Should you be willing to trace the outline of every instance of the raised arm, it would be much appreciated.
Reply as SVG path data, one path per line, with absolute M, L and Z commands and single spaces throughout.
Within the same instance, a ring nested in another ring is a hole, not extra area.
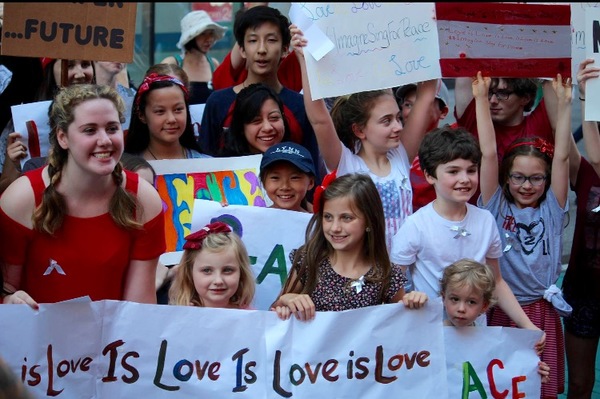
M 551 182 L 551 187 L 561 207 L 565 206 L 567 200 L 569 188 L 569 152 L 571 140 L 571 114 L 572 86 L 570 77 L 563 82 L 562 76 L 558 74 L 556 79 L 553 80 L 552 84 L 558 100 L 557 117 L 555 137 L 555 145 L 552 163 Z
M 549 121 L 553 131 L 555 131 L 557 126 L 557 119 L 558 99 L 554 90 L 553 89 L 552 81 L 544 79 L 542 83 L 542 87 L 543 95 L 544 102 Z
M 403 145 L 407 153 L 408 158 L 411 163 L 417 155 L 420 144 L 429 127 L 431 119 L 431 108 L 435 100 L 435 96 L 441 83 L 441 80 L 434 79 L 428 81 L 417 83 L 416 101 L 411 111 L 411 115 L 403 129 L 401 139 Z
M 307 45 L 307 41 L 304 37 L 302 32 L 296 25 L 291 25 L 290 30 L 294 50 L 299 61 L 301 72 L 304 102 L 307 116 L 312 126 L 316 136 L 319 150 L 327 168 L 331 171 L 337 169 L 342 153 L 342 144 L 335 129 L 334 123 L 323 99 L 313 100 L 308 79 L 306 65 L 303 52 L 303 48 Z
M 582 125 L 583 137 L 586 154 L 586 158 L 600 177 L 600 135 L 597 121 L 585 121 L 585 104 L 583 101 L 581 104 Z M 579 97 L 585 101 L 585 97 L 586 91 L 585 87 L 587 79 L 598 78 L 600 75 L 600 68 L 590 66 L 594 63 L 593 59 L 586 59 L 580 64 L 577 76 L 579 91 Z
M 481 72 L 478 72 L 477 76 L 472 82 L 472 92 L 476 105 L 476 117 L 479 140 L 482 156 L 479 181 L 483 205 L 487 204 L 497 189 L 499 184 L 498 177 L 498 158 L 495 132 L 490 112 L 488 94 L 491 78 L 482 76 Z

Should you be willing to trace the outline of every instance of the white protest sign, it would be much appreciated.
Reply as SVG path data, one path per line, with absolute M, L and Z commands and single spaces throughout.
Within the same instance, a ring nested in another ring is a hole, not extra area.
M 257 284 L 253 307 L 260 310 L 268 310 L 270 306 L 276 299 L 287 278 L 291 265 L 288 253 L 304 244 L 306 227 L 313 214 L 270 208 L 233 205 L 222 207 L 219 202 L 203 200 L 195 200 L 192 218 L 192 232 L 198 231 L 207 224 L 218 221 L 226 223 L 240 236 L 248 252 Z
M 539 398 L 541 391 L 541 376 L 537 373 L 539 358 L 533 349 L 536 342 L 541 337 L 541 332 L 513 328 L 491 327 L 468 327 L 464 328 L 444 327 L 444 333 L 446 345 L 447 366 L 449 394 L 449 398 L 484 397 Z M 517 347 L 528 348 L 531 350 L 513 351 L 507 349 Z M 453 381 L 463 381 L 463 384 L 454 384 Z
M 576 77 L 579 65 L 586 57 L 586 37 L 585 28 L 586 24 L 585 17 L 586 9 L 590 7 L 598 7 L 599 3 L 585 3 L 570 3 L 571 11 L 571 24 L 572 28 L 571 39 L 571 52 L 572 60 L 571 64 L 572 80 L 573 84 L 577 84 L 577 80 Z
M 435 11 L 434 3 L 292 3 L 292 7 L 301 8 L 293 12 L 303 12 L 334 44 L 335 48 L 317 61 L 311 56 L 305 57 L 312 96 L 316 99 L 343 95 L 368 90 L 389 88 L 405 84 L 440 78 L 438 33 L 434 17 Z
M 593 66 L 600 67 L 600 8 L 594 7 L 589 7 L 585 9 L 585 37 L 589 39 L 586 42 L 586 58 L 590 58 L 594 60 Z M 586 80 L 585 91 L 585 121 L 600 121 L 600 78 Z
M 536 331 L 501 328 L 501 336 L 488 327 L 467 328 L 448 334 L 441 321 L 442 307 L 440 299 L 434 298 L 422 309 L 410 310 L 397 303 L 339 312 L 318 312 L 311 322 L 300 322 L 293 318 L 285 321 L 279 320 L 274 312 L 140 304 L 120 301 L 74 302 L 41 305 L 38 312 L 25 305 L 0 305 L 0 354 L 36 398 L 81 399 L 145 398 L 166 399 L 175 397 L 198 398 L 346 398 L 428 398 L 483 397 L 479 391 L 469 395 L 456 395 L 464 385 L 471 386 L 475 375 L 483 380 L 492 373 L 496 391 L 514 397 L 527 397 L 540 386 L 530 371 L 537 368 L 537 361 L 531 364 L 532 343 L 541 335 Z M 467 362 L 474 367 L 466 376 L 451 369 L 464 369 Z M 494 366 L 490 372 L 483 366 L 492 362 Z
M 20 133 L 21 137 L 20 141 L 27 146 L 28 151 L 26 157 L 21 160 L 21 166 L 23 166 L 27 160 L 33 157 L 47 156 L 49 148 L 49 138 L 50 130 L 48 112 L 51 101 L 49 100 L 11 106 L 12 117 L 15 131 Z

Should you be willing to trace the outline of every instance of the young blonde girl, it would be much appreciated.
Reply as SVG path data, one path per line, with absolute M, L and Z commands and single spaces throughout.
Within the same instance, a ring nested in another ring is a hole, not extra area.
M 386 249 L 383 210 L 379 194 L 371 178 L 365 174 L 354 173 L 335 178 L 333 174 L 326 176 L 322 185 L 315 190 L 314 213 L 307 227 L 305 244 L 298 249 L 291 252 L 292 267 L 287 280 L 278 298 L 272 306 L 280 318 L 287 319 L 294 313 L 299 320 L 313 319 L 316 311 L 339 311 L 402 301 L 410 308 L 419 308 L 428 300 L 425 294 L 415 291 L 405 295 L 403 287 L 406 280 L 399 266 L 391 263 Z
M 303 82 L 304 100 L 307 116 L 316 134 L 319 150 L 328 172 L 336 170 L 338 176 L 355 172 L 366 173 L 372 178 L 381 196 L 385 216 L 386 240 L 387 248 L 391 250 L 391 240 L 408 215 L 412 214 L 412 191 L 409 176 L 411 163 L 417 154 L 420 143 L 426 132 L 429 119 L 428 114 L 434 101 L 438 82 L 433 80 L 419 84 L 417 100 L 411 112 L 410 122 L 404 127 L 400 120 L 401 113 L 394 95 L 390 89 L 361 92 L 338 98 L 334 104 L 330 114 L 323 99 L 312 100 L 304 58 L 303 49 L 307 43 L 301 30 L 293 24 L 290 28 L 293 46 L 300 61 Z
M 458 327 L 474 327 L 476 319 L 496 303 L 494 292 L 496 286 L 494 273 L 489 266 L 470 259 L 461 259 L 445 268 L 440 282 L 442 299 L 445 311 L 444 325 Z M 540 361 L 538 365 L 538 372 L 542 379 L 542 383 L 549 382 L 550 367 L 544 362 Z
M 482 159 L 480 182 L 481 192 L 478 205 L 491 211 L 496 219 L 502 241 L 503 255 L 500 259 L 501 273 L 530 320 L 546 333 L 546 346 L 541 359 L 551 366 L 550 381 L 542 387 L 542 397 L 555 399 L 564 389 L 564 345 L 560 315 L 569 315 L 571 308 L 563 299 L 560 290 L 555 285 L 561 273 L 561 238 L 564 227 L 564 218 L 567 211 L 567 198 L 569 186 L 569 170 L 568 161 L 570 141 L 571 101 L 571 84 L 568 78 L 564 83 L 560 74 L 552 81 L 558 100 L 558 108 L 555 147 L 541 138 L 533 137 L 516 140 L 506 151 L 499 170 L 494 128 L 492 123 L 488 97 L 490 78 L 483 78 L 480 72 L 473 82 L 473 94 L 476 100 L 476 111 Z M 512 322 L 501 309 L 493 308 L 488 313 L 488 325 L 499 326 L 513 326 Z
M 255 291 L 255 282 L 246 248 L 238 235 L 231 230 L 227 224 L 220 222 L 214 222 L 185 237 L 184 252 L 181 262 L 176 267 L 175 275 L 169 293 L 169 304 L 174 305 L 247 309 L 251 306 Z

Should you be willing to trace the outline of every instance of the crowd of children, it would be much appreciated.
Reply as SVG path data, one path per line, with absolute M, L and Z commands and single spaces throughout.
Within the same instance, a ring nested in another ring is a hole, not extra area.
M 600 335 L 600 307 L 597 238 L 600 189 L 600 141 L 597 123 L 583 122 L 586 158 L 579 153 L 571 135 L 571 78 L 559 76 L 543 84 L 544 100 L 533 106 L 539 82 L 528 79 L 491 78 L 480 73 L 470 79 L 456 79 L 456 125 L 437 126 L 449 111 L 447 87 L 438 79 L 408 87 L 360 92 L 337 98 L 329 108 L 325 100 L 313 100 L 303 52 L 308 43 L 301 30 L 274 8 L 259 4 L 235 16 L 236 51 L 219 68 L 206 53 L 224 29 L 199 12 L 191 13 L 182 23 L 183 69 L 169 59 L 148 69 L 133 98 L 130 123 L 125 133 L 126 103 L 115 87 L 94 84 L 94 65 L 77 59 L 69 62 L 68 82 L 59 83 L 61 61 L 43 59 L 45 99 L 50 99 L 50 149 L 37 168 L 20 170 L 28 149 L 10 123 L 5 130 L 0 205 L 0 260 L 2 264 L 2 303 L 33 306 L 88 295 L 94 300 L 110 299 L 157 303 L 157 292 L 162 286 L 169 305 L 252 309 L 256 285 L 244 241 L 227 224 L 217 221 L 187 235 L 180 264 L 163 266 L 158 259 L 165 250 L 163 203 L 153 185 L 156 175 L 147 161 L 262 154 L 259 177 L 269 207 L 313 214 L 305 231 L 306 242 L 291 252 L 289 274 L 271 309 L 282 319 L 312 320 L 317 312 L 337 311 L 398 302 L 417 310 L 441 295 L 445 327 L 502 326 L 544 331 L 537 345 L 543 398 L 557 398 L 565 389 L 565 353 L 569 371 L 569 397 L 588 397 L 593 389 L 595 356 Z M 204 91 L 205 108 L 199 138 L 195 137 L 190 113 L 191 89 L 189 75 L 196 66 L 192 81 L 205 84 L 215 76 L 222 79 L 231 68 L 231 86 Z M 562 241 L 570 186 L 578 196 L 574 245 L 562 292 L 557 285 L 561 273 Z M 588 59 L 581 63 L 577 76 L 580 101 L 585 101 L 585 83 L 600 76 L 600 70 Z M 415 190 L 411 180 L 415 167 L 433 191 Z M 280 78 L 283 58 L 292 66 L 286 80 Z M 240 55 L 247 68 L 242 74 L 237 65 Z M 285 87 L 287 81 L 301 82 L 301 87 Z M 202 30 L 189 25 L 202 20 Z

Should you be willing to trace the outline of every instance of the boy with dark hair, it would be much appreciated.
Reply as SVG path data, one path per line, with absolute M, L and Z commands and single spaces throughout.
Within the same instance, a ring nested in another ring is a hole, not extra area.
M 488 95 L 493 124 L 496 132 L 497 152 L 501 162 L 505 151 L 514 140 L 524 137 L 538 136 L 554 144 L 553 131 L 556 125 L 556 114 L 557 104 L 556 96 L 553 92 L 550 81 L 544 81 L 541 85 L 539 79 L 521 78 L 493 78 L 490 86 Z M 472 93 L 472 78 L 456 78 L 455 83 L 455 115 L 458 125 L 464 127 L 477 138 L 478 134 L 476 120 L 475 103 Z M 534 108 L 540 86 L 543 91 L 543 98 Z
M 291 141 L 302 145 L 308 149 L 314 161 L 317 174 L 321 170 L 319 153 L 314 132 L 306 116 L 302 95 L 283 86 L 279 80 L 277 73 L 282 59 L 288 52 L 291 38 L 289 30 L 289 20 L 276 9 L 268 6 L 255 6 L 237 15 L 234 24 L 234 32 L 241 54 L 245 61 L 248 72 L 246 79 L 242 83 L 232 87 L 213 92 L 208 99 L 205 108 L 201 125 L 199 142 L 203 151 L 208 154 L 218 156 L 219 150 L 222 146 L 223 130 L 230 125 L 231 113 L 237 93 L 243 88 L 255 83 L 263 83 L 271 87 L 278 95 L 284 104 L 284 112 L 290 127 Z M 316 180 L 320 182 L 319 175 Z
M 440 281 L 444 269 L 452 263 L 465 258 L 490 265 L 496 277 L 496 288 L 495 295 L 498 299 L 498 306 L 504 310 L 519 327 L 538 330 L 525 314 L 501 275 L 498 258 L 502 255 L 501 242 L 498 229 L 494 218 L 490 212 L 472 205 L 469 201 L 478 188 L 478 173 L 482 155 L 477 142 L 469 132 L 462 128 L 452 128 L 447 125 L 427 134 L 422 141 L 418 153 L 422 169 L 428 182 L 434 186 L 436 193 L 436 199 L 409 216 L 393 238 L 391 257 L 392 262 L 401 265 L 404 269 L 409 268 L 413 281 L 413 289 L 424 292 L 429 296 L 434 298 L 440 296 Z M 478 325 L 486 325 L 485 315 L 478 320 Z

